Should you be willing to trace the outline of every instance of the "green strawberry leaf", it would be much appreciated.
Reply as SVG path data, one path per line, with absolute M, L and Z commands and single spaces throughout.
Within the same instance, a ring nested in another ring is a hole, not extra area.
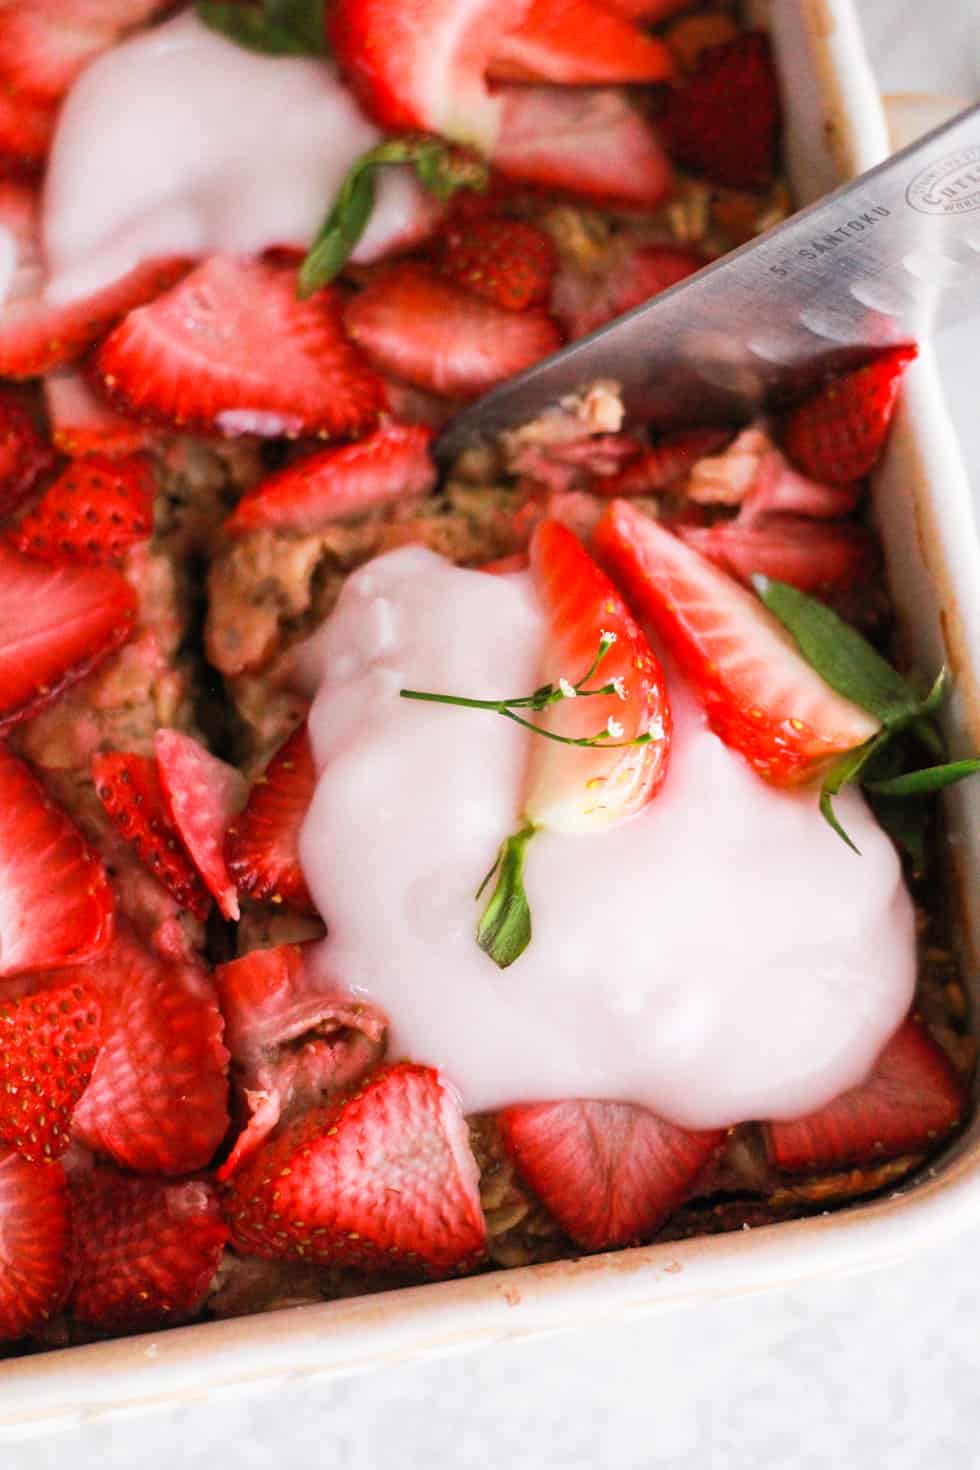
M 418 135 L 388 139 L 365 154 L 352 166 L 300 270 L 298 288 L 300 296 L 305 298 L 332 281 L 350 257 L 366 227 L 374 207 L 377 171 L 384 166 L 407 165 L 412 167 L 423 186 L 444 202 L 458 189 L 485 190 L 489 179 L 488 165 L 474 154 L 437 138 Z
M 478 900 L 490 879 L 497 875 L 497 881 L 486 907 L 477 924 L 476 935 L 478 944 L 503 969 L 512 964 L 530 944 L 532 935 L 531 912 L 523 884 L 523 869 L 526 847 L 535 830 L 534 826 L 528 826 L 504 840 L 495 864 L 477 892 Z
M 860 855 L 860 851 L 840 823 L 833 806 L 833 798 L 848 785 L 858 780 L 871 762 L 883 751 L 889 740 L 888 732 L 882 731 L 864 744 L 847 752 L 836 761 L 824 779 L 819 800 L 820 811 L 828 823 L 852 851 Z
M 867 783 L 867 790 L 880 795 L 892 797 L 910 797 L 934 793 L 959 782 L 980 771 L 980 759 L 971 758 L 905 773 L 886 779 L 874 780 Z
M 246 49 L 272 56 L 325 56 L 329 54 L 326 39 L 324 16 L 324 0 L 260 0 L 260 4 L 220 3 L 216 0 L 197 0 L 196 13 L 205 25 Z

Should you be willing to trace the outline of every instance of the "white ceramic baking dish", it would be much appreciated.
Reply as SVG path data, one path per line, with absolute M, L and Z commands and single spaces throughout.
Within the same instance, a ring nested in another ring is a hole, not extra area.
M 444 1354 L 485 1342 L 526 1338 L 607 1319 L 650 1314 L 785 1285 L 789 1282 L 892 1262 L 980 1217 L 980 1119 L 919 1180 L 894 1195 L 835 1214 L 733 1234 L 647 1247 L 201 1326 L 53 1353 L 0 1365 L 0 1440 L 140 1410 L 144 1406 L 243 1392 L 290 1378 L 347 1375 L 403 1360 Z M 875 502 L 903 633 L 915 658 L 929 671 L 945 660 L 954 672 L 957 687 L 948 715 L 953 751 L 980 749 L 980 552 L 967 483 L 927 349 L 912 374 L 887 461 L 876 479 Z M 752 10 L 769 14 L 778 54 L 788 118 L 788 158 L 796 195 L 804 201 L 886 155 L 886 122 L 864 53 L 852 0 L 764 0 Z M 950 862 L 967 974 L 975 982 L 980 968 L 980 782 L 956 788 L 949 803 Z

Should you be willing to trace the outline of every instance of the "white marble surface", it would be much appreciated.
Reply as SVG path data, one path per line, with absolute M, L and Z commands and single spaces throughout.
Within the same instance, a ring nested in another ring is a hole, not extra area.
M 227 1470 L 299 1470 L 307 1465 L 342 1470 L 418 1466 L 430 1470 L 728 1470 L 857 1470 L 885 1464 L 891 1470 L 968 1470 L 980 1467 L 979 1229 L 900 1268 L 858 1278 L 816 1283 L 761 1298 L 724 1303 L 648 1322 L 479 1352 L 468 1357 L 388 1370 L 372 1377 L 333 1384 L 298 1384 L 250 1398 L 214 1402 L 3 1447 L 3 1470 L 61 1470 L 67 1459 L 73 1470 Z M 935 90 L 975 94 L 980 36 L 980 0 L 858 0 L 885 90 Z M 966 375 L 966 353 L 977 350 L 980 325 L 944 347 L 942 356 L 963 439 L 980 465 L 980 416 L 976 412 L 976 372 Z

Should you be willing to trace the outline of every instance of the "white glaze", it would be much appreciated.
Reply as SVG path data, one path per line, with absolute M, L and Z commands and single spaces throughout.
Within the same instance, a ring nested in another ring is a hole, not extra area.
M 475 945 L 475 890 L 503 837 L 517 825 L 530 735 L 491 715 L 399 700 L 400 686 L 482 696 L 525 693 L 536 685 L 543 626 L 527 577 L 497 578 L 452 567 L 428 551 L 405 548 L 378 559 L 352 577 L 308 658 L 322 676 L 310 723 L 321 780 L 300 843 L 304 871 L 330 931 L 317 960 L 336 978 L 372 997 L 392 1018 L 394 1053 L 443 1067 L 473 1111 L 522 1100 L 586 1096 L 633 1100 L 685 1125 L 705 1127 L 806 1112 L 860 1079 L 911 1003 L 915 971 L 913 914 L 895 854 L 858 794 L 845 793 L 838 811 L 864 855 L 852 855 L 819 817 L 813 793 L 774 792 L 707 730 L 699 708 L 676 675 L 670 682 L 677 730 L 668 777 L 660 796 L 636 819 L 605 835 L 571 838 L 540 832 L 529 846 L 525 877 L 535 925 L 531 947 L 503 972 Z
M 61 301 L 84 295 L 116 279 L 141 261 L 168 255 L 201 256 L 219 251 L 255 253 L 273 246 L 308 247 L 351 164 L 382 137 L 361 112 L 328 63 L 312 59 L 269 57 L 243 49 L 207 28 L 190 12 L 117 46 L 91 64 L 74 85 L 61 111 L 45 185 L 43 235 L 51 277 L 46 294 Z M 383 170 L 374 214 L 353 258 L 373 260 L 431 216 L 432 204 L 406 170 Z

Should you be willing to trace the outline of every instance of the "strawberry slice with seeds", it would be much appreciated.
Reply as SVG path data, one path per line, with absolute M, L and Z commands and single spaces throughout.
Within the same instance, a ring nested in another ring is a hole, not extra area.
M 189 856 L 167 809 L 155 761 L 138 753 L 110 752 L 94 757 L 92 769 L 96 793 L 117 831 L 135 850 L 144 866 L 155 876 L 180 904 L 201 919 L 206 918 L 211 905 L 211 897 Z
M 719 184 L 745 189 L 764 188 L 775 176 L 780 118 L 779 92 L 769 40 L 763 33 L 748 31 L 722 45 L 705 50 L 694 72 L 671 93 L 658 123 L 668 148 L 677 162 Z
M 136 595 L 125 579 L 112 569 L 65 565 L 51 566 L 23 556 L 11 546 L 0 543 L 0 732 L 41 710 L 105 659 L 129 637 L 135 615 Z
M 511 1107 L 500 1115 L 501 1136 L 520 1173 L 564 1231 L 583 1249 L 598 1250 L 634 1244 L 649 1238 L 691 1192 L 696 1180 L 724 1138 L 724 1130 L 692 1132 L 667 1122 L 641 1107 L 615 1102 L 577 1100 Z
M 318 531 L 333 522 L 361 514 L 400 499 L 428 493 L 434 486 L 437 471 L 430 453 L 432 430 L 421 426 L 390 423 L 357 443 L 324 450 L 297 462 L 261 482 L 256 488 L 246 493 L 224 526 L 231 535 L 266 528 L 307 533 Z
M 532 578 L 549 624 L 542 680 L 576 686 L 595 661 L 602 640 L 613 637 L 595 674 L 575 696 L 550 706 L 538 721 L 541 727 L 567 738 L 588 738 L 607 728 L 611 737 L 608 745 L 574 749 L 547 739 L 536 739 L 531 752 L 525 812 L 531 823 L 556 831 L 587 832 L 619 822 L 641 809 L 657 792 L 666 774 L 671 734 L 671 717 L 664 675 L 647 642 L 616 589 L 571 531 L 555 520 L 540 523 L 530 544 Z M 584 692 L 611 685 L 618 691 L 584 698 Z M 652 738 L 643 745 L 622 745 L 645 734 Z
M 122 1333 L 153 1329 L 189 1319 L 200 1310 L 222 1257 L 228 1234 L 213 1187 L 203 1179 L 172 1183 L 164 1180 L 128 1177 L 104 1166 L 74 1176 L 71 1187 L 75 1243 L 75 1275 L 69 1307 L 74 1320 L 103 1332 Z
M 610 251 L 605 273 L 599 278 L 570 268 L 560 273 L 556 280 L 552 298 L 552 310 L 570 339 L 586 335 L 686 278 L 706 264 L 700 252 L 681 246 L 655 245 L 638 247 L 627 243 Z
M 677 487 L 685 480 L 696 463 L 706 456 L 714 455 L 730 438 L 728 431 L 707 428 L 681 431 L 663 436 L 657 445 L 641 454 L 616 474 L 597 479 L 591 487 L 595 493 L 612 498 L 657 495 Z
M 214 756 L 192 737 L 172 729 L 156 731 L 154 742 L 158 776 L 166 808 L 187 852 L 224 917 L 236 921 L 240 916 L 237 888 L 225 862 L 224 849 L 226 831 L 245 800 L 246 782 L 237 770 Z
M 95 565 L 120 561 L 131 547 L 152 536 L 155 481 L 150 461 L 143 456 L 114 460 L 97 454 L 74 460 L 47 489 L 39 503 L 17 524 L 12 541 L 26 555 L 49 561 L 74 561 Z
M 197 267 L 181 283 L 149 305 L 130 313 L 100 347 L 95 363 L 98 380 L 111 401 L 124 412 L 189 429 L 270 436 L 309 434 L 351 436 L 372 426 L 384 401 L 383 385 L 344 336 L 340 319 L 340 296 L 328 287 L 307 300 L 297 299 L 295 270 L 291 266 L 218 254 Z
M 914 1016 L 903 1023 L 881 1053 L 868 1078 L 810 1115 L 793 1121 L 768 1123 L 765 1130 L 769 1157 L 778 1169 L 797 1174 L 844 1167 L 931 1150 L 961 1122 L 967 1108 L 967 1089 L 947 1057 Z
M 19 507 L 35 485 L 39 477 L 54 466 L 55 456 L 50 446 L 39 432 L 25 406 L 10 394 L 2 394 L 0 398 L 0 519 Z
M 35 1163 L 49 1162 L 69 1147 L 71 1116 L 91 1077 L 101 1041 L 101 1007 L 95 994 L 84 986 L 74 983 L 10 1001 L 0 1001 L 0 1141 Z
M 114 899 L 110 881 L 101 862 L 66 813 L 56 806 L 31 771 L 0 742 L 0 978 L 29 970 L 81 964 L 103 953 L 112 941 L 114 929 Z
M 16 379 L 33 378 L 76 358 L 101 337 L 126 313 L 159 295 L 187 269 L 184 262 L 173 259 L 146 262 L 91 296 L 62 303 L 47 300 L 43 295 L 45 276 L 40 235 L 40 196 L 37 188 L 18 179 L 0 179 L 0 247 L 6 238 L 15 259 L 6 294 L 0 288 L 0 376 Z M 0 90 L 0 153 L 3 149 L 3 94 Z
M 428 131 L 490 151 L 500 125 L 500 104 L 488 91 L 483 77 L 502 37 L 522 22 L 531 0 L 417 0 L 408 7 L 399 0 L 336 0 L 328 24 L 329 36 L 338 64 L 369 115 L 386 131 Z
M 642 618 L 650 622 L 694 687 L 707 713 L 709 724 L 725 743 L 742 754 L 762 777 L 781 787 L 812 779 L 833 757 L 865 742 L 879 730 L 878 721 L 831 689 L 802 657 L 790 635 L 755 596 L 672 533 L 621 500 L 612 503 L 597 530 L 594 547 Z
M 804 475 L 831 485 L 845 486 L 873 471 L 884 448 L 904 371 L 918 354 L 915 345 L 892 348 L 861 368 L 838 377 L 806 399 L 791 412 L 784 425 L 783 440 L 787 454 Z
M 70 1212 L 68 1188 L 63 1169 L 57 1163 L 35 1164 L 12 1152 L 0 1155 L 0 1342 L 16 1340 L 39 1328 L 62 1307 L 69 1286 Z
M 442 235 L 439 262 L 442 273 L 466 290 L 509 310 L 519 311 L 546 304 L 558 262 L 557 251 L 549 235 L 526 222 L 499 215 L 460 221 L 449 226 Z
M 494 167 L 515 180 L 605 201 L 655 208 L 669 196 L 673 185 L 672 166 L 656 134 L 620 89 L 504 86 L 498 90 L 502 102 L 501 129 L 493 153 Z
M 549 355 L 561 345 L 560 333 L 546 313 L 536 308 L 519 313 L 505 310 L 458 288 L 425 266 L 404 262 L 381 273 L 347 306 L 346 326 L 353 339 L 382 371 L 427 390 L 458 397 L 473 397 Z
M 456 1097 L 434 1069 L 402 1062 L 374 1073 L 353 1093 L 303 1115 L 272 1138 L 235 1175 L 225 1207 L 234 1246 L 244 1254 L 350 1265 L 370 1270 L 399 1267 L 441 1274 L 470 1269 L 482 1258 L 485 1246 L 485 1225 L 479 1199 L 477 1166 L 470 1149 L 468 1131 Z
M 282 745 L 252 788 L 243 811 L 228 827 L 226 842 L 226 863 L 241 893 L 257 900 L 266 900 L 301 913 L 316 913 L 299 860 L 298 844 L 300 831 L 313 799 L 317 776 L 305 722 Z
M 227 1070 L 229 1056 L 222 1042 L 223 1025 L 210 975 L 199 962 L 173 948 L 165 954 L 144 945 L 122 924 L 113 946 L 101 960 L 76 972 L 78 981 L 95 991 L 102 1005 L 102 1046 L 89 1084 L 74 1114 L 73 1136 L 86 1147 L 128 1169 L 151 1174 L 180 1175 L 208 1166 L 228 1127 Z
M 90 454 L 103 454 L 114 458 L 127 456 L 149 447 L 155 438 L 155 432 L 151 427 L 120 414 L 101 398 L 83 374 L 69 367 L 48 375 L 44 382 L 45 403 L 53 444 L 64 454 L 75 458 Z
M 672 55 L 663 41 L 650 35 L 599 0 L 533 0 L 521 24 L 501 38 L 495 49 L 489 72 L 493 80 L 566 84 L 585 84 L 659 82 L 669 79 L 673 70 Z
M 759 517 L 747 523 L 740 519 L 719 522 L 709 527 L 678 527 L 678 532 L 687 544 L 749 586 L 754 575 L 761 575 L 790 584 L 811 595 L 826 595 L 852 587 L 866 577 L 875 560 L 874 540 L 863 527 L 847 524 L 820 523 L 806 518 L 780 514 Z

